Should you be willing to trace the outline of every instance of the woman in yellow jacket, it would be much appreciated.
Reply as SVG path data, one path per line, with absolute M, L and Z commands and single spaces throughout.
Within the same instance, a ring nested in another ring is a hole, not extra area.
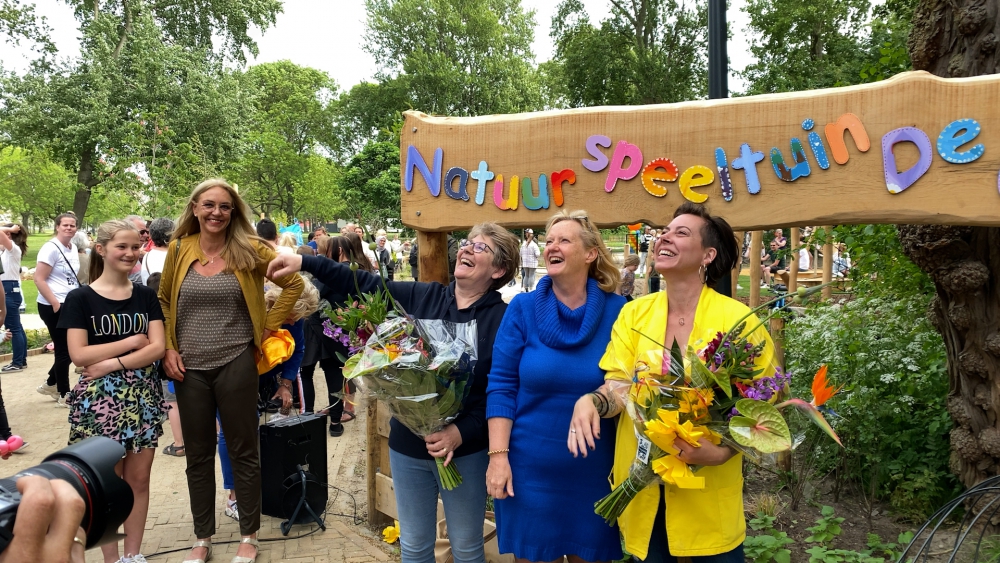
M 165 320 L 166 346 L 163 369 L 175 382 L 177 401 L 185 438 L 188 487 L 197 542 L 184 563 L 203 563 L 212 557 L 211 539 L 215 531 L 215 484 L 216 412 L 224 430 L 235 479 L 235 490 L 239 508 L 241 539 L 233 563 L 252 563 L 258 555 L 256 533 L 260 526 L 261 473 L 258 454 L 257 375 L 255 356 L 264 341 L 289 317 L 303 288 L 302 277 L 293 274 L 272 280 L 284 290 L 270 311 L 265 306 L 263 285 L 268 264 L 276 255 L 271 247 L 258 238 L 249 220 L 251 212 L 234 188 L 222 179 L 209 179 L 196 186 L 169 242 L 158 295 Z M 290 390 L 282 386 L 278 391 L 286 402 L 291 400 Z
M 637 362 L 641 361 L 657 370 L 663 363 L 664 348 L 638 333 L 669 344 L 676 340 L 683 351 L 689 345 L 699 350 L 749 312 L 748 307 L 711 289 L 715 282 L 731 272 L 740 259 L 733 229 L 721 218 L 711 216 L 703 206 L 684 204 L 675 211 L 674 219 L 655 242 L 653 259 L 667 289 L 626 304 L 614 325 L 611 340 L 599 366 L 606 371 L 606 380 L 630 381 Z M 699 563 L 742 563 L 745 528 L 742 494 L 742 456 L 725 445 L 717 446 L 702 438 L 700 447 L 693 447 L 682 441 L 675 442 L 681 460 L 700 467 L 696 474 L 705 479 L 705 489 L 681 489 L 672 485 L 650 486 L 638 494 L 618 520 L 627 552 L 644 561 L 675 563 L 677 557 L 692 557 Z M 629 416 L 622 412 L 622 404 L 606 384 L 577 402 L 568 435 L 570 453 L 585 455 L 598 437 L 600 417 Z M 638 447 L 633 424 L 627 421 L 617 424 L 614 482 L 616 486 L 627 477 Z M 767 342 L 756 365 L 773 373 L 773 344 L 763 326 L 750 335 L 750 342 Z M 746 326 L 755 327 L 758 321 L 750 317 Z

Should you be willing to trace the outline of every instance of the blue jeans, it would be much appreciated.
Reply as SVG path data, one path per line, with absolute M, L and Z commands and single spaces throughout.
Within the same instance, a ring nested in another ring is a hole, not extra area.
M 222 473 L 224 489 L 228 491 L 234 490 L 234 478 L 231 460 L 228 453 L 228 449 L 226 443 L 218 413 L 217 414 L 217 421 L 219 421 L 218 444 L 218 452 L 220 460 L 221 472 Z
M 444 505 L 449 539 L 455 563 L 481 563 L 485 562 L 483 534 L 486 494 L 485 477 L 489 459 L 485 451 L 453 459 L 463 479 L 463 484 L 450 491 L 444 490 L 440 485 L 435 461 L 406 456 L 390 449 L 390 460 L 400 526 L 401 563 L 434 563 L 434 547 L 436 535 L 437 498 L 440 493 Z
M 21 323 L 20 314 L 20 309 L 22 298 L 19 282 L 15 281 L 3 281 L 3 286 L 7 311 L 4 324 L 12 334 L 12 345 L 13 357 L 11 363 L 20 366 L 26 366 L 27 350 L 27 339 Z

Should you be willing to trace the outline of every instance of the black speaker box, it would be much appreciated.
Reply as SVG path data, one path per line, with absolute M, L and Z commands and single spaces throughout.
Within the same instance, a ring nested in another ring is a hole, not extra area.
M 301 466 L 323 486 L 309 491 L 310 496 L 321 495 L 321 499 L 310 498 L 310 505 L 315 501 L 325 506 L 328 496 L 327 481 L 327 428 L 326 417 L 309 413 L 299 416 L 294 415 L 274 422 L 270 422 L 260 427 L 260 437 L 262 480 L 262 514 L 279 518 L 288 518 L 291 514 L 286 514 L 282 504 L 288 486 L 285 482 L 288 477 L 299 472 L 296 466 Z

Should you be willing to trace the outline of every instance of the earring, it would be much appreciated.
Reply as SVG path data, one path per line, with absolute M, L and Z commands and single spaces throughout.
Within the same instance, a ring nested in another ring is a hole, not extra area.
M 702 279 L 703 283 L 707 283 L 707 271 L 706 267 L 703 263 L 699 269 L 699 275 Z

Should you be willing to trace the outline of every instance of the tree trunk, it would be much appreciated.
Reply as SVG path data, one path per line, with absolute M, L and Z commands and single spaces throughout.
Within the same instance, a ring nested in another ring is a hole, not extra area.
M 967 488 L 1000 471 L 1000 330 L 1000 228 L 900 225 L 898 230 L 904 253 L 933 278 L 937 291 L 928 313 L 931 321 L 943 337 L 947 353 L 950 385 L 948 408 L 955 424 L 951 434 L 951 468 Z M 1000 26 L 997 1 L 993 0 L 922 0 L 916 9 L 908 45 L 914 68 L 945 77 L 976 76 L 1000 71 L 997 45 Z
M 78 224 L 83 222 L 89 203 L 92 188 L 100 183 L 100 180 L 93 175 L 93 158 L 94 154 L 92 148 L 87 148 L 82 151 L 77 178 L 78 185 L 74 197 L 73 211 L 76 215 L 78 219 Z

